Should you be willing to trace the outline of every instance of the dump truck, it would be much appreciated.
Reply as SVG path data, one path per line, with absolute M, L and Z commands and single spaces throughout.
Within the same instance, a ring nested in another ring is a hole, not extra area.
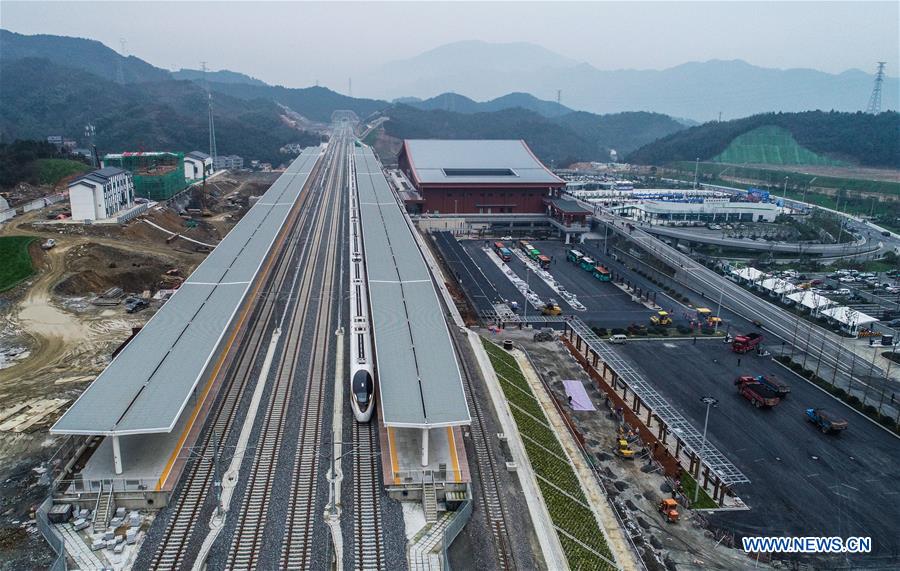
M 549 299 L 545 305 L 541 309 L 543 315 L 556 316 L 560 315 L 563 312 L 557 302 L 553 299 Z
M 742 376 L 735 380 L 735 384 L 738 388 L 738 392 L 756 408 L 770 408 L 775 406 L 781 401 L 777 393 L 761 383 L 755 377 L 749 376 Z
M 658 505 L 658 510 L 665 518 L 668 523 L 677 523 L 679 519 L 680 515 L 677 510 L 677 503 L 675 499 L 667 498 L 660 501 Z
M 848 422 L 842 418 L 824 409 L 818 408 L 808 408 L 806 411 L 807 420 L 812 423 L 820 429 L 822 433 L 826 434 L 831 433 L 839 434 L 848 428 Z
M 788 395 L 791 391 L 790 386 L 782 381 L 771 375 L 760 375 L 755 377 L 756 380 L 776 393 L 782 399 Z
M 733 352 L 741 354 L 749 352 L 756 349 L 761 343 L 763 339 L 763 334 L 752 332 L 741 335 L 738 335 L 733 338 L 731 346 Z
M 655 326 L 668 326 L 672 324 L 672 320 L 668 312 L 661 310 L 655 314 L 650 317 L 650 322 Z

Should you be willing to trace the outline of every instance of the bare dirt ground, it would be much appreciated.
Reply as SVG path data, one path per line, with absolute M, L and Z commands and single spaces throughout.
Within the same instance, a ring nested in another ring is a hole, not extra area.
M 36 273 L 19 286 L 0 295 L 0 350 L 14 349 L 15 356 L 0 367 L 0 552 L 0 569 L 45 568 L 47 551 L 40 536 L 28 524 L 30 511 L 46 496 L 46 486 L 40 480 L 40 468 L 63 442 L 47 430 L 109 362 L 113 351 L 162 304 L 155 300 L 147 310 L 128 315 L 121 305 L 99 307 L 91 304 L 90 299 L 112 287 L 121 287 L 126 294 L 152 293 L 179 280 L 164 274 L 174 268 L 181 277 L 187 276 L 207 255 L 194 243 L 180 238 L 167 240 L 171 235 L 144 222 L 149 220 L 168 231 L 215 246 L 249 208 L 249 196 L 262 194 L 278 174 L 239 173 L 216 177 L 207 188 L 168 207 L 161 207 L 124 225 L 46 225 L 50 213 L 67 209 L 66 203 L 15 218 L 0 227 L 0 235 L 34 235 L 40 239 L 31 250 Z M 177 212 L 189 208 L 202 209 L 207 216 L 197 217 L 190 224 Z M 39 243 L 52 236 L 58 245 L 49 251 L 40 250 Z

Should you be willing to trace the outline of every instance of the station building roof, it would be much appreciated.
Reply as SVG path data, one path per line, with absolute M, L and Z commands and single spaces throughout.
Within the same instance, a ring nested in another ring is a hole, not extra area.
M 563 188 L 566 182 L 556 176 L 539 161 L 523 140 L 443 140 L 409 139 L 405 141 L 400 155 L 409 165 L 413 181 L 415 185 L 448 186 L 472 185 L 529 186 Z
M 320 154 L 319 148 L 310 148 L 300 155 L 197 268 L 175 293 L 83 393 L 50 430 L 57 434 L 94 434 L 117 435 L 171 432 L 203 378 L 207 378 L 214 368 L 214 357 L 226 347 L 223 341 L 229 332 L 272 247 Z
M 554 208 L 564 214 L 571 214 L 582 215 L 593 214 L 593 211 L 584 207 L 575 200 L 559 198 L 544 199 Z
M 432 428 L 471 423 L 460 372 L 444 316 L 429 271 L 399 204 L 391 192 L 378 161 L 369 148 L 355 148 L 354 157 L 367 273 L 369 288 L 378 376 L 379 399 L 382 422 L 388 426 L 415 428 Z

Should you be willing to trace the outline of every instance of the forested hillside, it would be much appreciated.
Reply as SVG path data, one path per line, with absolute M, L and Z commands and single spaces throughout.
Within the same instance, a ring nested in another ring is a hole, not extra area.
M 884 112 L 876 116 L 859 112 L 855 113 L 811 111 L 799 113 L 768 113 L 726 122 L 712 122 L 674 133 L 644 146 L 628 156 L 629 162 L 641 164 L 663 164 L 675 161 L 712 160 L 724 151 L 738 136 L 764 126 L 781 127 L 790 133 L 798 144 L 813 152 L 838 161 L 867 166 L 900 168 L 900 115 L 896 112 Z
M 566 166 L 574 162 L 589 161 L 608 161 L 610 148 L 625 152 L 683 127 L 680 123 L 665 115 L 646 113 L 625 113 L 610 115 L 596 115 L 584 112 L 573 112 L 557 117 L 546 117 L 534 111 L 518 108 L 507 109 L 493 112 L 459 113 L 437 110 L 424 111 L 405 105 L 395 105 L 384 113 L 391 118 L 384 126 L 386 134 L 397 138 L 502 139 L 524 139 L 542 161 L 549 165 Z
M 16 139 L 45 139 L 50 133 L 79 138 L 86 124 L 90 123 L 96 126 L 96 143 L 101 152 L 132 150 L 162 150 L 187 151 L 208 149 L 207 100 L 205 92 L 193 82 L 168 80 L 121 85 L 84 71 L 54 64 L 46 60 L 26 59 L 11 61 L 0 58 L 0 73 L 4 79 L 0 87 L 0 140 L 10 142 Z M 285 143 L 318 144 L 319 137 L 292 128 L 282 120 L 280 108 L 271 100 L 245 100 L 219 95 L 215 100 L 217 146 L 220 154 L 232 154 L 278 163 L 286 159 L 278 150 Z

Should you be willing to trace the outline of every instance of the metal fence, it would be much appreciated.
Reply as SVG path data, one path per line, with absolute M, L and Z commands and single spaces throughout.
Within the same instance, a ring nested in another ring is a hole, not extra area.
M 48 517 L 48 513 L 53 504 L 52 495 L 45 500 L 36 511 L 36 521 L 38 529 L 44 538 L 56 554 L 56 558 L 49 568 L 52 571 L 67 571 L 67 563 L 64 538 L 60 535 L 49 521 Z
M 473 508 L 473 500 L 467 499 L 456 511 L 454 516 L 443 532 L 442 546 L 443 568 L 449 571 L 451 568 L 449 561 L 448 550 L 453 541 L 469 521 Z
M 116 218 L 116 222 L 120 224 L 132 219 L 147 211 L 150 204 L 144 203 L 133 208 L 124 214 L 121 215 Z
M 16 216 L 16 208 L 11 208 L 1 211 L 0 212 L 0 223 L 11 219 Z
M 56 193 L 33 200 L 22 207 L 23 213 L 35 210 L 38 210 L 50 205 L 61 201 L 67 198 L 67 195 L 63 193 Z

